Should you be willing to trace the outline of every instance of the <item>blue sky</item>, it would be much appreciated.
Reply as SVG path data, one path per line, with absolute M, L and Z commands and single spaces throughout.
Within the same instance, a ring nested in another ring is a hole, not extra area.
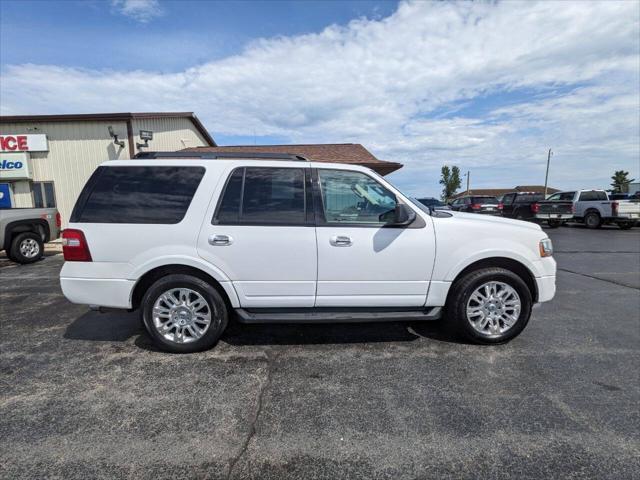
M 621 168 L 640 178 L 640 2 L 494 2 L 490 3 L 330 1 L 232 2 L 133 0 L 39 2 L 0 0 L 0 111 L 4 114 L 76 113 L 112 111 L 190 110 L 198 115 L 220 144 L 347 142 L 362 143 L 380 158 L 402 162 L 406 167 L 391 176 L 393 182 L 414 195 L 437 195 L 439 170 L 444 163 L 472 171 L 472 187 L 502 187 L 543 182 L 547 148 L 555 150 L 549 184 L 560 188 L 607 187 L 613 171 Z

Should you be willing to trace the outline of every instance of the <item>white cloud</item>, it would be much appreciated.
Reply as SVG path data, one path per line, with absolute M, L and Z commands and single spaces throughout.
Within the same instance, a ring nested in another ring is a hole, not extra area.
M 638 178 L 640 147 L 639 94 L 640 6 L 637 2 L 544 3 L 505 2 L 495 4 L 418 2 L 401 4 L 392 16 L 379 20 L 358 19 L 345 26 L 331 26 L 317 34 L 256 40 L 240 54 L 175 73 L 144 71 L 101 71 L 41 65 L 17 65 L 4 68 L 0 89 L 3 114 L 119 111 L 194 110 L 214 135 L 274 135 L 295 142 L 360 142 L 381 158 L 403 162 L 407 166 L 394 177 L 414 194 L 437 193 L 437 172 L 444 162 L 472 169 L 475 186 L 508 186 L 543 182 L 547 147 L 552 146 L 555 152 L 550 183 L 561 187 L 606 186 L 613 169 L 625 168 Z
M 111 0 L 111 4 L 114 9 L 121 14 L 131 18 L 142 23 L 146 23 L 155 18 L 163 15 L 163 11 L 159 4 L 158 0 Z

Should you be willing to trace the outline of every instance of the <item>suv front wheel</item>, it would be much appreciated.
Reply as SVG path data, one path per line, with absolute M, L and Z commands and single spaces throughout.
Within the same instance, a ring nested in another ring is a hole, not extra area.
M 461 278 L 453 285 L 451 294 L 448 299 L 446 308 L 448 320 L 455 326 L 456 331 L 475 343 L 490 344 L 504 343 L 514 338 L 524 329 L 528 322 L 531 314 L 532 300 L 531 292 L 521 277 L 506 268 L 490 267 L 470 272 Z
M 225 302 L 216 289 L 202 279 L 190 275 L 174 274 L 159 279 L 145 293 L 142 303 L 143 321 L 148 332 L 158 347 L 166 351 L 177 353 L 188 353 L 206 350 L 215 344 L 227 326 L 228 314 Z

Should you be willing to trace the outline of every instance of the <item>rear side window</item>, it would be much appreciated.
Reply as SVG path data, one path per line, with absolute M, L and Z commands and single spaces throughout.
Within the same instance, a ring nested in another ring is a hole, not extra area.
M 579 201 L 601 201 L 599 200 L 607 201 L 608 198 L 605 192 L 599 191 L 586 191 L 580 193 Z
M 303 224 L 306 220 L 306 203 L 305 174 L 304 169 L 294 168 L 248 167 L 236 169 L 229 178 L 213 222 L 217 224 L 267 224 L 280 225 Z
M 499 203 L 496 197 L 473 197 L 473 203 L 476 204 L 493 204 L 497 205 Z
M 139 167 L 99 167 L 87 184 L 81 194 L 72 214 L 71 222 L 76 223 L 165 224 L 175 224 L 180 222 L 184 217 L 196 190 L 205 172 L 204 167 L 154 166 Z

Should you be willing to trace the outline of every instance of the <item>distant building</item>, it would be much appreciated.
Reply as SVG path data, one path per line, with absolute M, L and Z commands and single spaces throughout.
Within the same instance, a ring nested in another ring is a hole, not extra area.
M 112 113 L 0 116 L 0 208 L 58 207 L 65 227 L 77 198 L 86 182 L 98 165 L 108 160 L 129 159 L 138 153 L 151 151 L 170 152 L 186 150 L 197 151 L 291 153 L 303 156 L 312 161 L 345 163 L 366 166 L 385 176 L 401 168 L 403 164 L 379 160 L 360 144 L 333 144 L 218 146 L 206 129 L 192 112 L 146 112 L 142 113 Z
M 485 195 L 498 197 L 511 192 L 527 192 L 544 193 L 544 186 L 536 185 L 525 185 L 523 186 L 518 186 L 511 188 L 502 188 L 480 189 L 471 189 L 460 192 L 451 197 L 453 199 L 467 195 Z M 555 193 L 561 191 L 561 190 L 547 186 L 547 194 Z
M 346 143 L 344 144 L 305 144 L 271 145 L 208 146 L 184 149 L 188 151 L 203 152 L 241 152 L 264 153 L 286 153 L 303 156 L 310 161 L 325 162 L 331 162 L 364 166 L 369 168 L 384 176 L 403 167 L 402 163 L 379 160 L 361 144 Z

